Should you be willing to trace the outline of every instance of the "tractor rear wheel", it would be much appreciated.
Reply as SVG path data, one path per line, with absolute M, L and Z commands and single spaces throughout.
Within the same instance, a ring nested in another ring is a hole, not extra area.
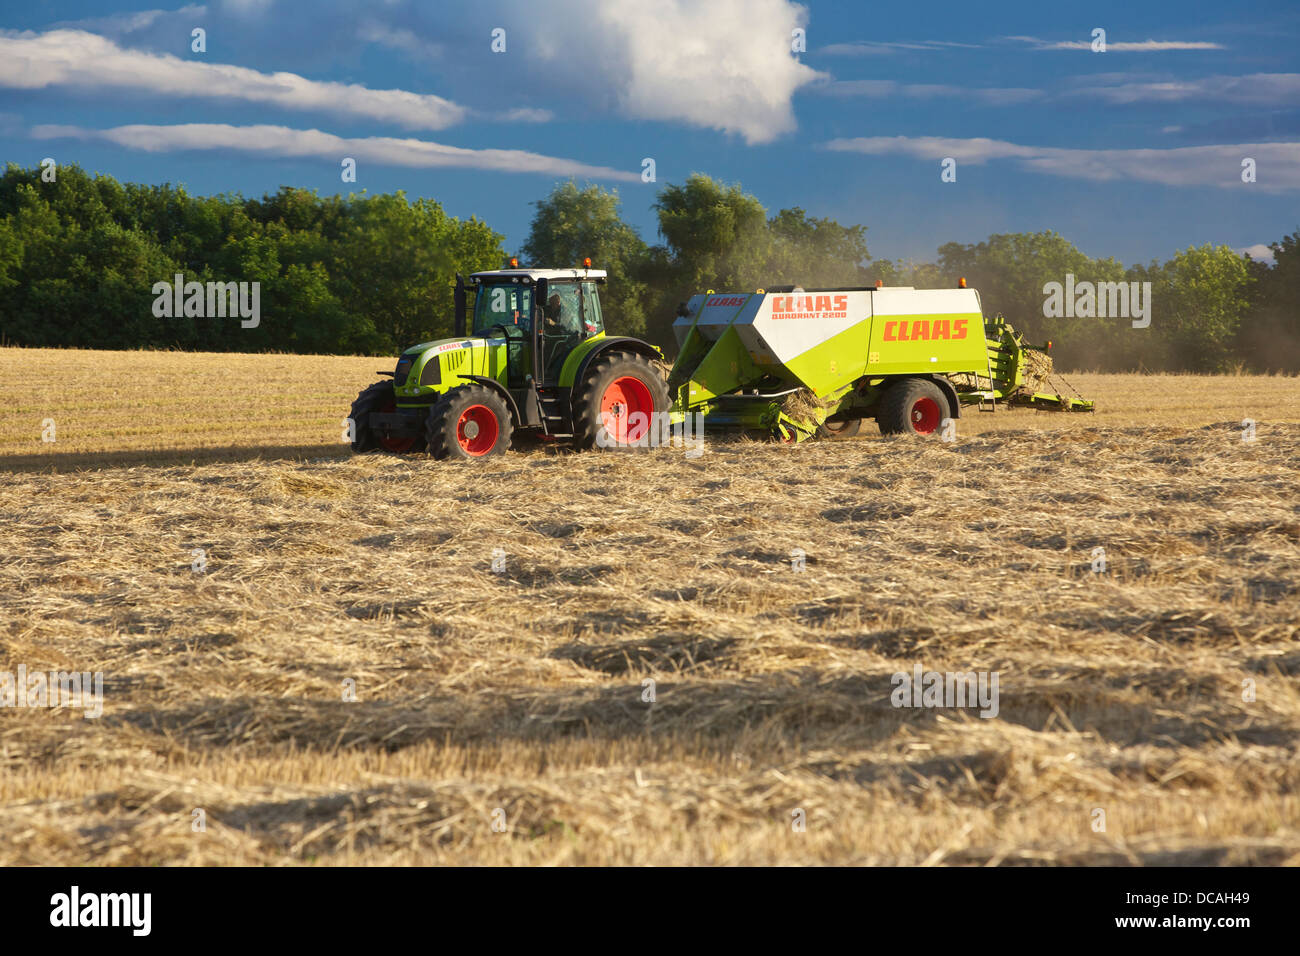
M 881 411 L 877 418 L 882 434 L 895 434 L 930 435 L 938 430 L 944 418 L 951 415 L 946 398 L 934 381 L 918 378 L 904 378 L 893 384 L 884 395 Z
M 395 454 L 419 452 L 424 450 L 424 438 L 418 435 L 403 438 L 387 437 L 369 427 L 369 417 L 372 412 L 391 413 L 397 410 L 394 386 L 391 381 L 380 381 L 364 389 L 353 403 L 349 414 L 354 439 L 351 445 L 353 451 L 359 453 L 380 450 Z
M 829 420 L 820 425 L 818 431 L 819 437 L 835 440 L 846 439 L 856 437 L 861 429 L 862 419 L 844 419 L 842 420 Z
M 659 371 L 642 355 L 629 351 L 613 350 L 598 357 L 588 368 L 581 383 L 576 384 L 573 400 L 574 444 L 582 450 L 596 447 L 633 446 L 645 437 L 651 426 L 655 414 L 668 411 L 670 404 L 667 385 Z
M 514 429 L 510 413 L 503 398 L 490 388 L 478 384 L 457 387 L 451 390 L 431 408 L 426 424 L 427 446 L 434 459 L 475 460 L 503 454 L 509 447 Z

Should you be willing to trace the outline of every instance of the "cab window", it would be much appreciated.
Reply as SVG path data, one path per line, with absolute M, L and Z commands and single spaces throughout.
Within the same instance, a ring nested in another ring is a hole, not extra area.
M 582 296 L 583 336 L 589 337 L 603 331 L 603 317 L 597 288 L 598 284 L 593 281 L 585 281 L 580 283 Z
M 533 286 L 514 283 L 483 284 L 477 291 L 474 306 L 473 335 L 485 335 L 496 325 L 514 326 L 526 332 L 531 330 L 533 299 Z
M 556 281 L 552 280 L 547 287 L 547 299 L 544 310 L 547 322 L 546 333 L 553 335 L 579 335 L 581 327 L 580 317 L 581 304 L 577 283 Z

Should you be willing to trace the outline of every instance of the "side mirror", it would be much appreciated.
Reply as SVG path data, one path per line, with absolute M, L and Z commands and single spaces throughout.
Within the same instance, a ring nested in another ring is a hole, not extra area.
M 679 303 L 676 313 L 676 317 L 689 317 L 691 313 L 686 302 Z

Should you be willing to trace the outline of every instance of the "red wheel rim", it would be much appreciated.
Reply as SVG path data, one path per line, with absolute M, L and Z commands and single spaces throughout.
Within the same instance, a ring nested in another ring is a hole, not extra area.
M 387 451 L 398 454 L 404 453 L 410 450 L 416 441 L 415 437 L 398 438 L 383 436 L 378 436 L 378 443 Z M 394 400 L 386 403 L 379 411 L 386 414 L 395 412 L 397 408 Z
M 937 402 L 930 397 L 922 397 L 913 403 L 910 414 L 910 420 L 914 431 L 921 434 L 930 434 L 938 428 L 941 418 L 940 410 Z
M 496 414 L 484 405 L 473 405 L 466 409 L 459 418 L 456 433 L 457 441 L 466 454 L 477 457 L 487 454 L 495 447 L 499 434 L 499 425 Z
M 624 376 L 614 380 L 606 389 L 601 401 L 601 419 L 606 432 L 614 442 L 621 444 L 635 443 L 645 436 L 654 410 L 653 398 L 649 387 L 637 377 Z

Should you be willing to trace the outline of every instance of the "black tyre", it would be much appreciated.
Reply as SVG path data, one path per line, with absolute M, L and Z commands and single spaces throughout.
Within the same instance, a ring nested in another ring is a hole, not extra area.
M 646 435 L 655 413 L 666 412 L 670 406 L 667 385 L 659 371 L 643 356 L 629 351 L 613 350 L 597 357 L 587 369 L 582 381 L 575 385 L 572 404 L 575 446 L 582 450 L 600 447 L 599 437 L 603 426 L 610 442 L 617 446 L 632 446 Z
M 389 438 L 369 427 L 369 417 L 372 412 L 391 413 L 397 409 L 394 387 L 392 381 L 380 381 L 364 389 L 353 402 L 349 416 L 353 424 L 354 441 L 350 444 L 353 451 L 359 453 L 375 451 L 383 451 L 393 454 L 403 454 L 424 451 L 425 439 L 419 435 L 405 438 Z
M 891 385 L 883 397 L 881 410 L 877 417 L 881 432 L 885 434 L 902 434 L 929 435 L 938 430 L 944 418 L 951 415 L 947 400 L 940 388 L 931 380 L 916 378 L 904 378 Z
M 426 424 L 427 449 L 435 459 L 477 460 L 502 454 L 510 447 L 514 426 L 508 407 L 499 393 L 485 386 L 476 384 L 453 388 L 431 409 Z
M 862 423 L 862 419 L 845 419 L 843 420 L 829 420 L 819 426 L 818 433 L 819 437 L 835 440 L 846 439 L 856 437 L 859 433 Z

